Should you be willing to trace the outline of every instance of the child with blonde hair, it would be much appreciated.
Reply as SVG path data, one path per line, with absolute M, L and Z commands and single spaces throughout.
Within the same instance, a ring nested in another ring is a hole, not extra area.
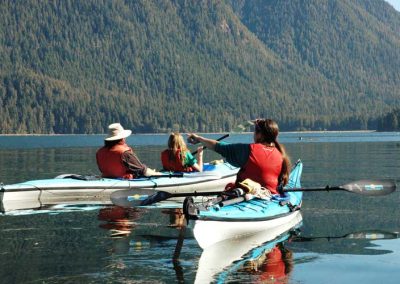
M 164 170 L 172 171 L 177 172 L 188 172 L 197 171 L 202 172 L 203 168 L 203 147 L 199 147 L 197 153 L 197 160 L 188 149 L 186 144 L 181 134 L 177 132 L 173 132 L 169 137 L 168 142 L 168 149 L 164 150 L 161 154 L 161 159 Z

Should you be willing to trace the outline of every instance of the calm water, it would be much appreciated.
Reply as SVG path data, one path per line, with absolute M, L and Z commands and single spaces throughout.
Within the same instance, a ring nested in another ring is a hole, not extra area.
M 228 255 L 220 254 L 213 259 L 199 248 L 189 229 L 182 231 L 178 227 L 182 221 L 179 210 L 130 210 L 120 211 L 117 207 L 85 206 L 70 205 L 36 211 L 23 211 L 0 215 L 0 279 L 1 283 L 191 283 L 200 278 L 197 272 L 204 270 L 204 263 L 212 263 L 217 257 L 228 259 Z M 215 281 L 241 283 L 260 283 L 273 277 L 285 277 L 287 283 L 397 283 L 400 276 L 400 240 L 396 234 L 400 229 L 399 192 L 383 197 L 364 197 L 344 192 L 319 192 L 305 194 L 302 212 L 303 222 L 296 234 L 282 236 L 275 242 L 258 245 L 259 250 L 265 250 L 258 259 L 257 270 L 251 269 L 238 260 L 223 267 L 213 275 Z M 400 134 L 395 133 L 284 133 L 280 136 L 293 161 L 301 157 L 304 164 L 302 184 L 308 186 L 340 185 L 353 180 L 390 178 L 400 182 Z M 12 183 L 30 179 L 53 177 L 62 173 L 98 174 L 94 156 L 103 136 L 93 135 L 77 136 L 6 136 L 0 137 L 0 182 Z M 128 142 L 134 147 L 143 161 L 154 168 L 160 168 L 159 154 L 167 140 L 167 135 L 133 135 Z M 279 264 L 270 265 L 268 252 L 275 247 L 284 257 L 285 270 L 280 269 Z M 249 142 L 252 135 L 232 135 L 226 142 Z M 220 158 L 215 153 L 205 151 L 205 161 Z M 183 245 L 179 251 L 179 235 L 184 236 Z M 253 250 L 244 255 L 245 260 L 258 250 Z M 235 244 L 236 249 L 247 244 L 243 241 Z M 174 254 L 179 255 L 178 261 L 172 261 Z

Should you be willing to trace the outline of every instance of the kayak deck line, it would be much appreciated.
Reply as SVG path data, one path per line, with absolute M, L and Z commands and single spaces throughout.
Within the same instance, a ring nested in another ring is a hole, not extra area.
M 266 216 L 257 218 L 253 218 L 247 217 L 241 219 L 237 218 L 234 219 L 221 217 L 205 217 L 198 220 L 205 221 L 213 221 L 232 222 L 250 222 L 248 221 L 255 222 L 259 222 L 272 220 L 277 219 L 288 216 L 289 215 L 293 213 L 294 212 L 288 212 L 286 213 L 279 214 L 272 216 Z

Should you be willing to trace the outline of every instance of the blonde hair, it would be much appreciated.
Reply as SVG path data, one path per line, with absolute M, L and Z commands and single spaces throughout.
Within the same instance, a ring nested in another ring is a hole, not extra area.
M 183 167 L 184 165 L 185 167 L 185 161 L 186 153 L 189 152 L 189 151 L 185 142 L 182 136 L 179 132 L 174 132 L 170 134 L 168 141 L 168 147 L 170 151 L 169 154 L 169 160 L 175 160 L 175 156 L 177 151 L 180 151 L 180 155 Z

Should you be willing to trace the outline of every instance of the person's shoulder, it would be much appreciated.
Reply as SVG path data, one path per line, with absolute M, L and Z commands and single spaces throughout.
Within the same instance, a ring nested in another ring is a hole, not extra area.
M 101 146 L 103 147 L 98 148 L 96 152 L 97 153 L 102 152 L 100 151 L 104 151 L 105 147 L 106 146 Z
M 126 146 L 122 148 L 123 154 L 128 154 L 126 155 L 133 154 L 134 154 L 134 152 L 132 148 L 127 145 L 124 145 Z
M 162 159 L 167 159 L 165 158 L 169 157 L 170 153 L 170 149 L 166 149 L 160 152 L 162 153 L 160 154 Z
M 259 147 L 257 148 L 263 148 L 267 146 L 261 143 L 252 143 L 248 145 L 253 148 Z

